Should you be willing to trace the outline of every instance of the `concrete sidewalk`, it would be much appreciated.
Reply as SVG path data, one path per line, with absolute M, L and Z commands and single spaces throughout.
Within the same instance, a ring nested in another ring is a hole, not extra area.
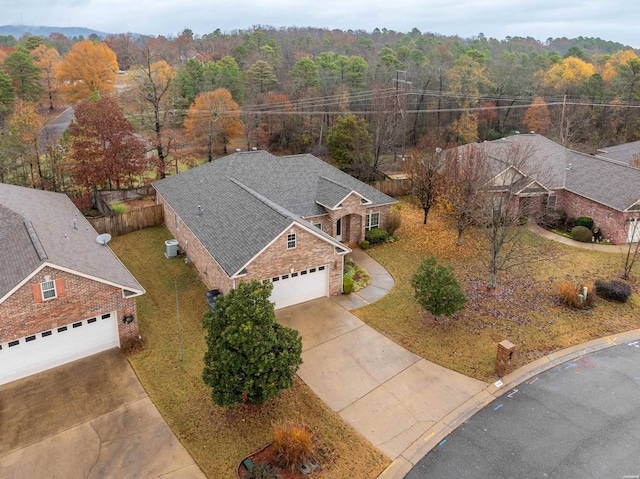
M 630 244 L 620 244 L 616 245 L 592 243 L 585 243 L 576 241 L 570 238 L 565 237 L 549 231 L 534 223 L 527 223 L 527 229 L 536 234 L 552 241 L 579 248 L 608 253 L 627 253 Z

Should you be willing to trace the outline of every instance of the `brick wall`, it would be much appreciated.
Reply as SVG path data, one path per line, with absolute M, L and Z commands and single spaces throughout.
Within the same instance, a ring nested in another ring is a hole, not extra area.
M 288 229 L 247 267 L 247 276 L 242 279 L 248 281 L 254 279 L 262 280 L 267 279 L 294 271 L 301 271 L 313 267 L 325 265 L 329 268 L 329 295 L 339 295 L 342 291 L 342 266 L 343 256 L 336 254 L 334 246 L 303 228 L 294 225 Z M 287 235 L 293 231 L 296 235 L 296 247 L 292 249 L 287 249 Z
M 0 305 L 0 342 L 4 342 L 114 311 L 117 313 L 119 332 L 121 344 L 128 338 L 137 338 L 139 334 L 135 298 L 122 298 L 122 289 L 50 267 L 45 267 Z M 45 281 L 48 275 L 51 281 L 61 280 L 65 291 L 60 297 L 36 303 L 33 286 Z M 131 324 L 124 324 L 120 319 L 127 313 L 133 314 L 135 319 Z
M 157 193 L 157 203 L 163 205 L 164 211 L 165 224 L 176 240 L 178 240 L 180 246 L 186 253 L 200 274 L 201 279 L 209 289 L 218 289 L 227 294 L 233 286 L 233 282 L 224 270 L 213 258 L 203 245 L 198 239 L 180 219 L 176 224 L 176 213 L 161 195 Z
M 628 223 L 625 222 L 630 218 L 639 216 L 638 213 L 624 213 L 613 209 L 568 191 L 559 191 L 555 193 L 557 196 L 556 209 L 566 211 L 568 216 L 576 218 L 582 216 L 586 216 L 592 218 L 596 226 L 600 227 L 603 233 L 603 238 L 610 239 L 613 244 L 623 244 L 627 242 L 627 233 Z

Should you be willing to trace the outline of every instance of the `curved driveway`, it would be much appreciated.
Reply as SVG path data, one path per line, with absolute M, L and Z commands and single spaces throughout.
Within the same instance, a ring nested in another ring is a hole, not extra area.
M 507 390 L 503 395 L 466 421 L 418 463 L 406 477 L 407 479 L 466 478 L 560 478 L 564 479 L 603 478 L 640 478 L 640 341 L 636 340 L 572 359 Z

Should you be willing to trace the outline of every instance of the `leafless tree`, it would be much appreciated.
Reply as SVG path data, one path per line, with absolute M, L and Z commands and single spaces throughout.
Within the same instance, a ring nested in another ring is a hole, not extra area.
M 462 236 L 465 230 L 473 224 L 475 219 L 478 215 L 477 209 L 479 204 L 476 200 L 479 194 L 484 190 L 489 174 L 486 170 L 488 165 L 486 157 L 477 144 L 471 144 L 458 149 L 452 148 L 444 152 L 445 157 L 443 166 L 442 189 L 440 201 L 446 214 L 453 220 L 457 230 L 456 246 L 461 246 Z
M 526 220 L 540 211 L 545 190 L 535 179 L 540 174 L 534 174 L 535 169 L 531 162 L 533 149 L 525 143 L 506 143 L 495 157 L 491 151 L 483 151 L 482 145 L 475 150 L 474 161 L 479 169 L 480 174 L 485 176 L 482 188 L 475 191 L 475 204 L 470 209 L 471 221 L 477 225 L 479 233 L 477 243 L 487 264 L 489 276 L 487 289 L 492 290 L 496 289 L 498 272 L 506 270 L 520 265 L 548 259 L 550 254 L 543 246 L 543 240 L 529 236 L 527 241 L 522 241 L 526 229 L 523 225 Z
M 420 139 L 417 146 L 408 157 L 403 160 L 405 172 L 410 183 L 411 187 L 412 196 L 414 200 L 424 213 L 423 224 L 427 223 L 428 215 L 430 210 L 440 199 L 442 192 L 443 170 L 445 155 L 440 142 L 437 136 L 425 136 Z
M 635 243 L 629 242 L 626 254 L 624 256 L 624 261 L 622 277 L 627 280 L 629 279 L 636 260 L 640 253 L 640 241 Z M 640 220 L 637 219 L 633 221 L 629 220 L 629 239 L 633 239 L 637 237 L 637 232 L 640 228 Z

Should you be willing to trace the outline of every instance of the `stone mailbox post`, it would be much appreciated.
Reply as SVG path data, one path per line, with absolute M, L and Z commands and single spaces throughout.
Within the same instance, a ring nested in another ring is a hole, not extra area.
M 515 350 L 515 346 L 510 341 L 504 340 L 498 344 L 496 363 L 495 368 L 497 374 L 501 377 L 505 376 L 513 371 L 513 365 Z

